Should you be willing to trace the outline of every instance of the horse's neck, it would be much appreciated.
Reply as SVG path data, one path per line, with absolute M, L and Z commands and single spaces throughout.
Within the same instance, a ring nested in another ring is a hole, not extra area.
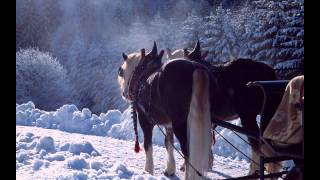
M 153 73 L 143 82 L 143 83 L 140 87 L 140 88 L 137 99 L 138 106 L 141 111 L 149 120 L 151 124 L 164 124 L 169 120 L 168 116 L 163 108 L 165 108 L 162 103 L 159 91 L 159 78 L 162 72 L 158 71 Z
M 140 81 L 138 89 L 137 97 L 136 97 L 138 101 L 139 102 L 143 105 L 146 106 L 148 105 L 149 107 L 149 102 L 150 102 L 155 90 L 158 85 L 158 81 L 159 71 L 156 71 L 147 76 L 143 79 Z

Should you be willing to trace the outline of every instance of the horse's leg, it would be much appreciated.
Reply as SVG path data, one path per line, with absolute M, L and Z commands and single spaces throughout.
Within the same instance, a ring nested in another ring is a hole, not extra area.
M 184 162 L 188 159 L 189 153 L 188 155 L 187 142 L 187 127 L 186 123 L 178 124 L 177 125 L 176 121 L 173 121 L 172 126 L 173 124 L 173 129 L 174 133 L 178 140 L 179 141 L 182 153 L 183 154 L 185 158 L 183 163 L 180 168 L 181 171 L 185 171 L 185 166 L 186 162 Z
M 184 172 L 185 170 L 185 168 L 186 164 L 185 159 L 183 163 L 180 167 L 180 170 Z
M 213 153 L 211 149 L 210 148 L 209 155 L 208 166 L 208 170 L 211 170 L 213 165 L 213 159 L 214 161 L 213 154 Z
M 247 174 L 252 174 L 259 170 L 260 153 L 259 146 L 259 142 L 255 139 L 248 137 L 248 140 L 250 144 L 252 149 L 252 152 L 251 159 L 255 162 L 251 162 L 250 165 L 249 173 Z M 251 130 L 249 131 L 259 132 L 259 128 L 256 121 L 256 115 L 252 114 L 240 114 L 241 123 L 244 129 Z
M 265 167 L 268 173 L 273 173 L 280 172 L 281 169 L 283 165 L 283 162 L 279 162 L 273 163 L 269 162 L 271 163 L 267 163 L 266 162 Z M 265 145 L 261 145 L 260 149 L 264 156 L 269 157 L 275 156 L 275 155 L 270 148 Z
M 148 128 L 143 131 L 144 133 L 144 147 L 146 155 L 145 171 L 149 172 L 152 176 L 154 174 L 154 170 L 153 155 L 152 137 L 152 130 L 153 128 L 149 127 L 151 128 Z
M 213 130 L 211 136 L 212 136 L 211 141 L 211 146 L 209 152 L 209 163 L 208 161 L 209 166 L 209 170 L 211 170 L 213 165 L 214 155 L 213 157 L 213 152 L 211 147 L 215 144 L 215 134 Z M 213 127 L 211 128 L 216 128 L 214 127 Z
M 293 159 L 295 166 L 299 168 L 298 174 L 299 178 L 297 179 L 303 179 L 304 169 L 304 160 L 300 159 Z
M 173 121 L 173 127 L 174 133 L 178 140 L 179 141 L 182 153 L 184 156 L 184 161 L 182 165 L 181 166 L 180 170 L 185 172 L 184 178 L 185 177 L 187 177 L 187 173 L 186 175 L 187 169 L 186 171 L 187 166 L 186 165 L 189 158 L 189 154 L 187 140 L 187 126 L 186 122 L 181 124 L 177 124 L 176 121 Z
M 274 155 L 270 149 L 268 147 L 264 146 L 259 147 L 259 143 L 257 140 L 250 138 L 248 138 L 249 141 L 252 148 L 252 155 L 251 159 L 255 162 L 251 162 L 250 165 L 250 169 L 248 174 L 252 174 L 259 170 L 260 156 L 262 152 L 266 157 L 270 157 L 274 156 Z M 266 162 L 265 167 L 268 173 L 274 173 L 279 172 L 282 167 L 282 163 L 280 162 L 276 163 L 267 163 Z M 244 126 L 242 127 L 246 128 L 248 127 Z
M 260 127 L 260 131 L 264 132 L 270 120 L 273 116 L 275 112 L 277 107 L 278 107 L 276 102 L 269 100 L 265 105 L 265 106 L 263 114 L 263 119 L 261 120 Z M 278 162 L 276 163 L 267 163 L 265 166 L 268 173 L 273 173 L 280 172 L 281 169 L 283 164 L 282 162 Z M 260 149 L 264 156 L 269 157 L 275 156 L 275 155 L 269 147 L 265 145 L 261 145 Z
M 144 135 L 144 147 L 146 155 L 145 170 L 146 171 L 151 174 L 153 175 L 154 173 L 153 153 L 152 140 L 152 132 L 154 125 L 151 125 L 149 122 L 142 113 L 139 113 L 139 122 Z
M 170 176 L 174 175 L 176 168 L 174 156 L 173 151 L 174 135 L 173 137 L 172 123 L 169 124 L 165 126 L 166 132 L 165 141 L 165 145 L 167 152 L 167 165 L 166 169 L 164 173 L 166 176 Z
M 196 171 L 203 173 L 208 170 L 209 149 L 211 148 L 211 119 L 210 107 L 209 94 L 209 80 L 207 72 L 203 70 L 195 70 L 193 74 L 192 88 L 192 92 L 190 106 L 188 115 L 187 120 L 187 133 L 189 156 L 189 164 L 186 165 L 186 179 L 198 180 L 202 179 L 201 178 Z M 192 164 L 193 168 L 189 165 Z

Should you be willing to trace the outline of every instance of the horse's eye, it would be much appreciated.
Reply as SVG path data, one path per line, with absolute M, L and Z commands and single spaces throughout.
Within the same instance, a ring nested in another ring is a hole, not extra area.
M 124 71 L 120 66 L 118 70 L 118 75 L 121 77 L 125 76 L 124 75 Z

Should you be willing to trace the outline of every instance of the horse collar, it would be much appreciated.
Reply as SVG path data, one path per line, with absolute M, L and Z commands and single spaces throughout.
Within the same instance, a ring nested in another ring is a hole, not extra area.
M 133 72 L 131 78 L 129 79 L 128 86 L 128 99 L 132 101 L 136 101 L 138 93 L 138 91 L 141 87 L 142 83 L 148 76 L 144 75 L 144 71 L 145 67 L 141 66 L 137 66 Z

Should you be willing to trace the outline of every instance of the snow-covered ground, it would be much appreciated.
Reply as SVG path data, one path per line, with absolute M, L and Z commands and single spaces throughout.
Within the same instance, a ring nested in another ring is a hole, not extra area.
M 115 138 L 64 132 L 57 130 L 26 126 L 16 126 L 16 175 L 17 179 L 93 179 L 146 179 L 150 180 L 161 179 L 169 179 L 161 173 L 164 171 L 166 162 L 166 151 L 164 147 L 154 145 L 154 151 L 155 175 L 151 176 L 143 171 L 145 156 L 143 151 L 137 154 L 133 150 L 134 145 L 133 141 L 120 140 Z M 208 172 L 208 177 L 215 179 L 224 178 L 232 176 L 237 176 L 246 174 L 248 170 L 248 163 L 244 161 L 233 160 L 230 158 L 226 158 L 216 155 L 212 172 Z M 177 160 L 177 168 L 183 163 L 183 159 L 175 152 L 175 156 Z M 183 177 L 183 172 L 177 170 L 176 176 L 170 179 L 179 179 Z
M 142 179 L 168 179 L 163 174 L 166 162 L 166 151 L 163 145 L 164 139 L 158 128 L 154 130 L 154 153 L 155 173 L 153 177 L 143 171 L 145 159 L 145 155 L 143 151 L 137 154 L 133 151 L 134 143 L 133 125 L 130 116 L 130 110 L 128 109 L 122 113 L 117 110 L 110 110 L 105 114 L 103 113 L 98 116 L 91 113 L 89 109 L 83 109 L 80 111 L 75 105 L 64 105 L 56 111 L 48 112 L 37 109 L 31 101 L 25 104 L 16 105 L 16 173 L 17 179 Z M 212 171 L 207 174 L 209 178 L 216 179 L 245 175 L 248 171 L 249 164 L 243 157 L 243 156 L 234 150 L 217 135 L 217 142 L 214 148 L 215 159 Z M 237 137 L 228 130 L 221 130 L 221 133 L 246 153 L 250 155 L 250 148 Z M 175 152 L 177 167 L 181 166 L 183 159 Z M 183 172 L 177 169 L 176 176 L 169 179 L 178 179 L 183 178 Z M 141 129 L 139 129 L 139 135 L 142 143 L 143 135 Z M 175 146 L 180 147 L 176 141 Z

